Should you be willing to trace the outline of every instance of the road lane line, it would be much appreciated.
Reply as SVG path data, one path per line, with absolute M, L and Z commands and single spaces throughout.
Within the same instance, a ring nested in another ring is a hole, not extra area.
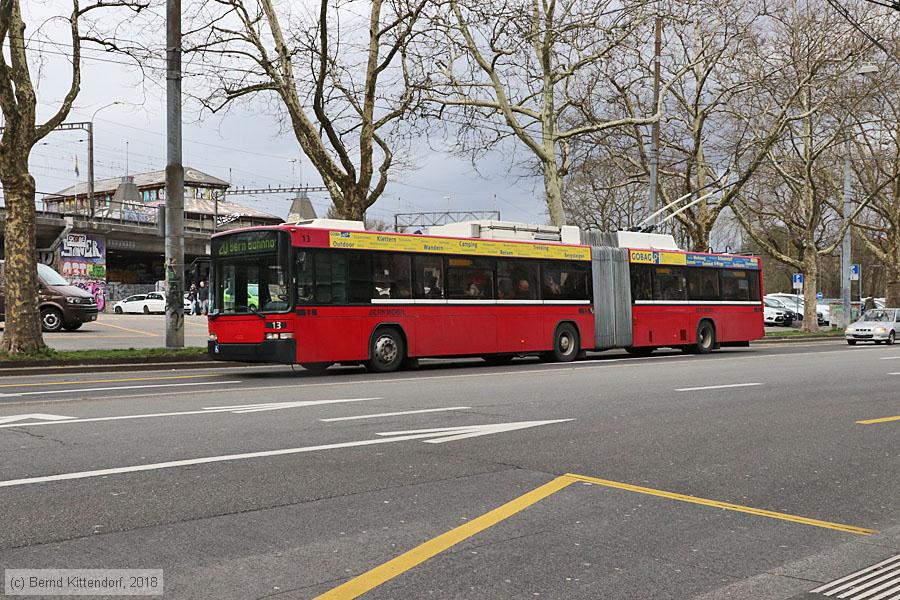
M 152 333 L 141 330 L 133 329 L 99 321 L 95 321 L 94 323 L 102 326 L 109 327 L 125 331 L 142 335 L 149 337 L 159 337 L 160 334 Z
M 576 479 L 566 476 L 560 476 L 487 513 L 430 540 L 368 571 L 317 597 L 317 600 L 333 600 L 355 598 L 396 577 L 427 560 L 461 542 L 493 526 L 574 483 Z
M 124 420 L 207 414 L 218 414 L 228 412 L 239 414 L 250 412 L 245 407 L 250 405 L 241 405 L 230 407 L 207 407 L 200 410 L 158 413 L 146 413 L 101 417 L 76 418 L 55 421 L 6 424 L 1 424 L 0 428 L 33 427 L 39 426 Z M 366 398 L 359 398 L 324 400 L 316 400 L 281 403 L 288 406 L 276 406 L 271 403 L 259 405 L 261 411 L 269 411 L 281 408 L 293 408 L 351 402 L 356 402 L 382 399 L 378 397 L 368 397 Z M 236 381 L 229 382 L 217 382 L 220 383 L 240 383 Z
M 573 419 L 558 419 L 556 420 L 512 422 L 499 424 L 495 423 L 487 424 L 401 432 L 405 435 L 396 435 L 388 433 L 379 433 L 381 437 L 365 440 L 327 444 L 322 445 L 197 458 L 121 467 L 0 481 L 0 487 L 13 487 L 31 484 L 100 477 L 117 474 L 159 470 L 177 467 L 269 457 L 366 446 L 414 440 L 445 439 L 454 439 L 458 433 L 466 431 L 471 435 L 490 435 L 571 421 Z
M 172 380 L 177 379 L 202 378 L 217 376 L 218 374 L 211 373 L 209 374 L 200 374 L 171 376 L 141 377 L 92 380 L 70 381 L 46 382 L 26 383 L 0 384 L 0 388 L 31 387 L 56 386 L 59 385 L 81 385 L 97 383 L 129 382 L 142 381 Z
M 695 387 L 679 388 L 674 391 L 682 392 L 707 390 L 731 388 L 748 387 L 764 385 L 761 383 L 741 383 L 739 384 L 732 384 L 718 385 Z
M 430 409 L 425 409 L 406 411 L 382 413 L 330 418 L 318 419 L 322 422 L 336 422 L 362 419 L 387 417 L 416 414 L 420 414 L 449 411 L 464 410 L 468 410 L 472 407 L 466 406 L 451 407 Z
M 848 525 L 825 521 L 745 506 L 650 488 L 587 476 L 569 473 L 567 476 L 586 482 L 608 487 L 680 501 L 734 511 L 812 526 L 861 535 L 870 535 L 876 533 L 874 530 Z
M 893 360 L 900 359 L 900 356 L 889 356 L 887 357 L 881 357 L 878 359 L 883 360 Z
M 31 396 L 53 394 L 78 393 L 89 392 L 134 389 L 161 388 L 216 385 L 221 385 L 239 383 L 243 383 L 242 379 L 232 381 L 196 382 L 130 386 L 122 386 L 72 389 L 63 389 L 23 392 L 11 393 L 0 393 L 0 398 Z
M 900 421 L 900 416 L 893 416 L 887 417 L 878 418 L 863 420 L 856 421 L 857 424 L 861 424 L 866 425 L 883 423 L 896 421 Z

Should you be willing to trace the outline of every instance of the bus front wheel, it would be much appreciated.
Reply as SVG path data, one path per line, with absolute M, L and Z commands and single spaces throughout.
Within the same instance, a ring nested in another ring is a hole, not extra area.
M 368 370 L 375 372 L 389 372 L 397 370 L 401 365 L 405 357 L 405 344 L 402 336 L 398 330 L 393 328 L 381 328 L 375 332 L 370 342 L 369 359 L 366 364 Z

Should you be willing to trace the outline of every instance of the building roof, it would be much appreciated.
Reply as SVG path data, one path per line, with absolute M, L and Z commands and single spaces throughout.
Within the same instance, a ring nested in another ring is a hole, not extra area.
M 190 185 L 202 187 L 226 189 L 231 186 L 228 182 L 190 167 L 185 167 L 184 172 L 185 185 Z M 130 176 L 139 190 L 165 187 L 165 169 L 143 173 L 134 174 Z M 108 179 L 94 180 L 95 195 L 101 195 L 115 192 L 118 186 L 122 181 L 122 176 Z M 69 187 L 58 192 L 53 196 L 68 197 L 87 195 L 88 191 L 88 185 L 86 181 Z
M 266 220 L 281 223 L 283 219 L 274 215 L 248 207 L 230 202 L 220 200 L 218 203 L 218 214 L 213 200 L 184 197 L 184 213 L 201 214 L 211 216 L 217 214 L 220 219 L 225 219 L 229 217 L 238 218 L 242 217 L 246 218 Z M 163 200 L 146 203 L 146 206 L 153 207 L 166 204 Z

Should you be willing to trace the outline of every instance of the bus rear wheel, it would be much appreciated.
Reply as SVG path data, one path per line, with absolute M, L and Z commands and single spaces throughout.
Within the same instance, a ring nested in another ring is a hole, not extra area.
M 713 350 L 716 344 L 716 336 L 715 329 L 710 321 L 704 320 L 698 325 L 696 343 L 689 347 L 691 351 L 700 354 L 708 354 Z
M 554 338 L 554 348 L 549 354 L 550 360 L 554 362 L 569 362 L 576 359 L 580 351 L 580 339 L 577 330 L 569 323 L 562 323 L 557 329 Z
M 397 370 L 403 362 L 406 350 L 403 338 L 399 331 L 394 328 L 381 328 L 376 331 L 370 342 L 369 359 L 366 364 L 368 370 L 375 372 L 391 372 Z

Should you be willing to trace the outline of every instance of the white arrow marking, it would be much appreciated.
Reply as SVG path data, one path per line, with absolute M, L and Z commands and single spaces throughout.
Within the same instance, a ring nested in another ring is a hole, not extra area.
M 18 421 L 28 420 L 57 421 L 69 420 L 74 417 L 37 413 L 33 413 L 31 414 L 12 415 L 10 416 L 0 417 L 0 424 L 11 423 Z
M 370 414 L 320 419 L 318 420 L 322 422 L 334 422 L 375 418 L 398 416 L 439 412 L 463 410 L 468 410 L 472 407 L 464 406 L 459 406 L 455 407 L 451 407 L 415 410 Z
M 368 398 L 359 398 L 303 401 L 252 405 L 241 405 L 205 408 L 201 410 L 160 413 L 151 413 L 115 416 L 84 418 L 61 417 L 68 420 L 60 420 L 52 422 L 43 422 L 21 423 L 8 425 L 0 424 L 0 428 L 13 427 L 24 427 L 95 422 L 166 417 L 191 415 L 210 414 L 229 412 L 240 414 L 255 411 L 249 407 L 259 406 L 261 410 L 274 410 L 284 408 L 293 408 L 337 403 L 356 402 L 381 399 L 377 397 L 370 397 Z
M 490 434 L 570 421 L 574 419 L 560 419 L 558 420 L 532 421 L 501 424 L 493 424 L 384 433 L 378 434 L 384 437 L 374 439 L 267 451 L 216 456 L 88 471 L 77 472 L 46 476 L 0 481 L 0 487 L 12 487 L 30 484 L 108 476 L 118 474 L 165 469 L 186 466 L 277 456 L 380 444 L 419 439 L 436 438 L 432 443 L 440 443 L 451 440 Z

